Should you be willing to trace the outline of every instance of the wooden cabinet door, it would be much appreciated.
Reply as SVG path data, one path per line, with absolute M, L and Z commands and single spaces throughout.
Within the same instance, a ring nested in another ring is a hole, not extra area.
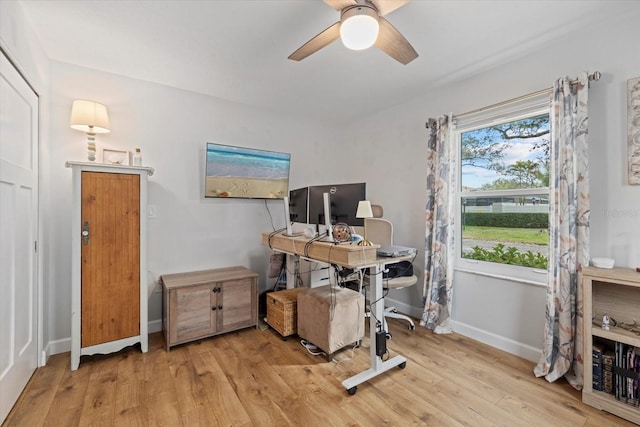
M 81 346 L 86 347 L 138 335 L 140 334 L 140 175 L 94 172 L 82 172 L 81 199 L 81 224 L 76 225 L 83 227 L 83 240 L 81 246 Z
M 255 279 L 246 279 L 232 280 L 224 282 L 221 286 L 222 291 L 218 298 L 218 308 L 223 307 L 219 312 L 219 326 L 221 331 L 231 330 L 255 324 L 257 319 L 256 304 L 256 283 Z
M 214 284 L 199 285 L 173 289 L 170 293 L 169 316 L 172 320 L 169 326 L 170 330 L 170 339 L 171 343 L 175 343 L 210 335 L 216 333 L 216 317 L 218 310 L 214 310 L 217 292 L 214 292 Z

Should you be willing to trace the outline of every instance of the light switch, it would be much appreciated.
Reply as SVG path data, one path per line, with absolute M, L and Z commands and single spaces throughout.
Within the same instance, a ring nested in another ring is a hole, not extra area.
M 148 205 L 147 210 L 147 217 L 151 219 L 156 218 L 157 218 L 157 206 L 155 205 Z

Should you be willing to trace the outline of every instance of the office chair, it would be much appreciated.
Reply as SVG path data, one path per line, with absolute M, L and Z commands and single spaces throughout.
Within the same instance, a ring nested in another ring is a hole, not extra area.
M 393 226 L 391 222 L 385 219 L 375 218 L 365 218 L 365 227 L 367 239 L 373 243 L 383 246 L 393 244 Z M 410 276 L 402 276 L 389 279 L 383 279 L 383 289 L 400 289 L 415 285 L 418 279 L 416 275 Z M 415 325 L 412 319 L 405 315 L 398 313 L 397 307 L 386 307 L 384 310 L 384 316 L 394 318 L 406 320 L 409 322 L 409 329 L 415 329 Z M 364 276 L 364 283 L 369 285 L 369 276 Z M 385 330 L 388 330 L 385 324 Z
M 380 205 L 375 204 L 371 204 L 372 212 L 374 218 L 379 218 L 383 217 L 383 207 Z

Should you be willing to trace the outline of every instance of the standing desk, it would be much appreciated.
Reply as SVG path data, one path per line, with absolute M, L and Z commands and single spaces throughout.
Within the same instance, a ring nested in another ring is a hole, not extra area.
M 348 243 L 336 244 L 331 242 L 315 241 L 307 245 L 310 239 L 303 237 L 289 237 L 281 234 L 263 233 L 262 238 L 262 244 L 268 246 L 273 250 L 315 261 L 320 261 L 348 268 L 361 270 L 370 269 L 371 302 L 370 313 L 370 368 L 343 381 L 342 384 L 350 395 L 354 395 L 357 390 L 357 386 L 395 367 L 405 368 L 407 359 L 403 356 L 399 355 L 385 361 L 376 355 L 376 344 L 377 318 L 383 323 L 384 309 L 383 286 L 382 273 L 386 265 L 395 263 L 399 261 L 412 259 L 413 255 L 402 257 L 377 257 L 376 250 L 380 245 L 364 246 L 352 245 Z

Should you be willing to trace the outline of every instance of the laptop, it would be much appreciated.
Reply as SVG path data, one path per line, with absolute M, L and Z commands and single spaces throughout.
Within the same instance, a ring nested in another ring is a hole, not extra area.
M 377 255 L 384 257 L 399 257 L 403 256 L 412 255 L 416 253 L 416 249 L 414 248 L 402 246 L 394 245 L 388 245 L 386 246 L 382 246 L 377 249 Z

